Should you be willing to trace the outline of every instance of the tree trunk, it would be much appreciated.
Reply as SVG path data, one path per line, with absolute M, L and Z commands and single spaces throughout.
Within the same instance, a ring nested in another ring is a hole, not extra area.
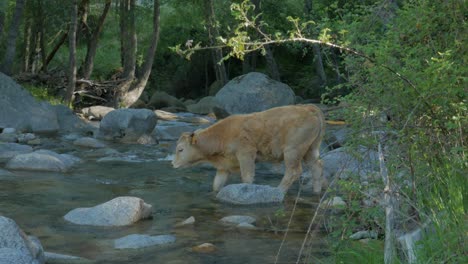
M 7 45 L 5 55 L 1 69 L 6 75 L 11 75 L 12 71 L 12 68 L 16 51 L 16 42 L 23 13 L 25 2 L 27 0 L 16 0 L 16 5 L 14 14 L 12 20 L 7 40 Z
M 213 0 L 205 0 L 205 16 L 207 21 L 208 31 L 208 35 L 211 47 L 212 46 L 216 45 L 216 40 L 219 35 L 218 29 L 216 25 L 216 20 L 214 11 L 214 7 Z M 224 61 L 222 61 L 223 57 L 222 48 L 212 49 L 212 56 L 213 64 L 217 80 L 224 86 L 228 81 L 228 79 L 225 67 Z
M 94 65 L 94 61 L 98 45 L 99 37 L 101 33 L 103 28 L 104 22 L 109 11 L 111 4 L 111 0 L 106 0 L 105 6 L 103 11 L 99 19 L 98 24 L 92 35 L 91 39 L 88 42 L 87 52 L 84 65 L 83 66 L 83 78 L 85 79 L 89 79 L 92 73 Z
M 66 94 L 64 99 L 67 105 L 71 106 L 74 91 L 76 82 L 76 41 L 77 27 L 78 7 L 77 0 L 74 0 L 73 3 L 71 15 L 71 23 L 69 33 L 69 65 L 68 84 Z
M 314 57 L 315 70 L 317 75 L 319 76 L 321 89 L 327 85 L 327 78 L 325 73 L 321 51 L 320 46 L 317 44 L 312 44 L 312 49 Z M 312 0 L 304 0 L 304 10 L 305 16 L 307 20 L 311 20 L 313 17 L 313 4 Z
M 63 33 L 62 35 L 54 47 L 48 55 L 47 55 L 41 70 L 45 72 L 47 71 L 48 64 L 50 63 L 50 62 L 54 57 L 60 48 L 65 42 L 68 36 L 69 31 L 68 30 L 64 32 Z
M 29 19 L 25 22 L 24 39 L 25 44 L 24 45 L 24 53 L 23 68 L 23 72 L 29 72 L 30 68 L 31 45 L 32 25 L 31 20 Z
M 274 60 L 273 52 L 270 46 L 268 45 L 265 46 L 266 56 L 265 54 L 267 66 L 267 70 L 271 78 L 277 81 L 280 81 L 280 75 L 278 67 L 275 58 Z
M 128 81 L 124 83 L 119 91 L 120 106 L 124 107 L 128 107 L 135 103 L 141 95 L 145 88 L 148 80 L 150 76 L 158 43 L 159 39 L 160 19 L 160 0 L 154 0 L 153 15 L 153 30 L 151 39 L 151 43 L 146 52 L 145 56 L 145 60 L 141 68 L 138 72 L 137 80 L 127 79 Z
M 0 43 L 2 40 L 3 32 L 4 28 L 5 18 L 7 6 L 7 2 L 6 0 L 2 0 L 1 2 L 0 0 Z
M 278 66 L 275 59 L 273 55 L 273 51 L 270 45 L 265 45 L 267 46 L 264 46 L 266 54 L 265 55 L 267 72 L 268 72 L 270 77 L 275 80 L 280 81 L 280 75 Z M 259 19 L 261 20 L 261 10 L 262 12 L 261 5 L 261 0 L 251 0 L 252 4 L 254 4 L 255 8 L 255 11 L 254 11 L 256 15 L 260 15 Z M 256 56 L 254 53 L 252 59 L 255 60 Z M 252 61 L 250 62 L 255 62 L 256 64 L 256 61 Z
M 136 63 L 137 39 L 135 27 L 135 0 L 121 0 L 120 5 L 121 5 L 120 10 L 121 43 L 121 55 L 123 67 L 123 71 L 122 78 L 127 79 L 132 79 L 135 77 Z

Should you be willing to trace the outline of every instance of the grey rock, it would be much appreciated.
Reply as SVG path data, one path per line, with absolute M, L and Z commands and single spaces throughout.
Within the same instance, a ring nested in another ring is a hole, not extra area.
M 213 112 L 213 107 L 217 107 L 220 105 L 219 104 L 214 96 L 208 96 L 203 98 L 197 103 L 187 106 L 187 110 L 192 113 L 199 114 L 208 114 Z
M 14 128 L 4 128 L 2 132 L 2 134 L 12 134 L 16 133 L 16 129 Z
M 217 101 L 221 107 L 231 114 L 248 113 L 263 111 L 274 107 L 294 104 L 295 100 L 295 95 L 291 88 L 286 84 L 276 81 L 261 73 L 256 72 L 252 72 L 233 79 L 224 86 L 215 96 Z
M 157 122 L 157 116 L 153 111 L 146 109 L 119 109 L 110 112 L 101 121 L 98 133 L 98 138 L 109 140 L 114 140 L 116 139 L 125 142 L 135 142 L 144 135 L 151 135 L 151 134 L 155 127 Z
M 175 225 L 179 227 L 182 226 L 193 225 L 195 222 L 195 217 L 191 216 L 190 217 L 181 222 Z
M 351 155 L 347 148 L 339 148 L 326 153 L 321 157 L 323 164 L 323 176 L 327 179 L 332 179 L 336 175 L 340 176 L 340 178 L 342 174 L 357 174 L 363 177 L 371 173 L 378 168 L 376 165 L 378 162 L 377 153 L 374 151 L 366 150 L 362 148 L 356 151 L 355 150 L 355 155 Z M 343 175 L 344 178 L 349 177 L 349 175 Z
M 142 199 L 135 197 L 124 196 L 115 198 L 105 203 L 89 208 L 77 208 L 67 213 L 64 217 L 64 219 L 75 224 L 83 225 L 104 226 L 123 226 L 130 225 L 142 219 L 150 218 L 152 211 L 152 206 L 145 203 Z
M 353 240 L 368 239 L 377 239 L 378 235 L 377 232 L 370 230 L 363 230 L 352 234 L 349 238 Z
M 17 155 L 29 153 L 33 151 L 33 149 L 31 146 L 18 144 L 16 143 L 0 143 L 0 159 L 9 159 Z
M 21 143 L 26 143 L 37 138 L 35 134 L 31 133 L 26 133 L 24 134 L 19 134 L 18 137 L 18 142 Z
M 191 124 L 190 124 L 178 122 L 178 124 L 174 125 L 159 125 L 155 128 L 154 133 L 155 137 L 156 137 L 161 141 L 171 141 L 178 140 L 178 139 L 182 133 L 195 131 L 198 127 Z
M 0 263 L 29 264 L 33 263 L 36 264 L 41 264 L 45 263 L 44 252 L 40 243 L 36 238 L 26 236 L 24 233 L 13 220 L 6 217 L 0 216 Z
M 159 120 L 163 120 L 170 121 L 179 119 L 179 116 L 176 114 L 168 112 L 161 110 L 155 110 L 154 112 L 158 118 Z
M 0 136 L 0 143 L 5 142 L 13 143 L 18 142 L 18 138 L 16 137 L 19 137 L 15 134 L 5 134 L 1 133 Z
M 119 249 L 134 249 L 153 246 L 158 245 L 170 244 L 176 242 L 176 237 L 172 235 L 163 235 L 153 236 L 145 235 L 133 234 L 118 239 L 114 241 L 114 248 Z
M 6 170 L 0 168 L 0 176 L 14 176 L 14 174 Z
M 14 170 L 29 170 L 46 171 L 50 171 L 65 172 L 71 169 L 75 165 L 81 161 L 80 159 L 71 155 L 67 154 L 59 154 L 52 151 L 44 150 L 39 150 L 33 153 L 21 154 L 15 156 L 6 163 L 6 168 Z
M 335 196 L 324 201 L 322 205 L 322 207 L 326 208 L 335 209 L 341 209 L 347 206 L 346 202 L 340 197 L 339 196 Z
M 90 106 L 92 107 L 88 107 L 81 109 L 81 111 L 85 117 L 86 117 L 89 119 L 101 120 L 102 118 L 110 112 L 116 109 L 113 109 L 115 108 L 104 106 Z
M 234 184 L 228 185 L 221 189 L 216 198 L 223 202 L 235 204 L 243 204 L 245 205 L 250 204 L 271 203 L 275 203 L 282 202 L 285 194 L 278 188 L 265 185 L 261 185 L 241 183 L 242 184 Z
M 0 127 L 10 127 L 14 128 L 18 131 L 41 133 L 53 133 L 66 130 L 80 128 L 86 129 L 87 125 L 81 120 L 74 115 L 72 111 L 65 106 L 53 106 L 46 102 L 37 101 L 29 92 L 24 89 L 12 79 L 0 72 L 0 104 L 2 109 L 0 112 Z
M 224 224 L 232 224 L 236 225 L 245 224 L 251 224 L 255 223 L 256 219 L 254 217 L 242 215 L 229 215 L 231 216 L 222 217 L 224 218 L 220 219 L 220 222 Z
M 82 138 L 76 139 L 73 143 L 74 145 L 82 147 L 95 148 L 105 148 L 106 146 L 107 145 L 94 138 L 88 137 L 84 137 Z
M 172 108 L 170 107 L 175 108 L 186 109 L 185 105 L 179 100 L 173 96 L 170 95 L 165 92 L 161 91 L 156 91 L 151 97 L 147 105 L 151 108 L 153 109 Z

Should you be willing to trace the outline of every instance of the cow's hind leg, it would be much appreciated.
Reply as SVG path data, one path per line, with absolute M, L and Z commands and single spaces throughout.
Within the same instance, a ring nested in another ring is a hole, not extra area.
M 320 153 L 319 149 L 320 145 L 320 141 L 313 143 L 307 152 L 304 158 L 304 160 L 306 164 L 310 171 L 312 177 L 313 191 L 316 195 L 320 193 L 322 188 L 322 184 L 324 183 L 323 174 L 323 167 L 322 162 L 320 159 Z
M 229 174 L 229 172 L 224 170 L 220 170 L 218 169 L 215 177 L 213 183 L 213 191 L 218 192 L 225 184 L 228 178 Z
M 291 150 L 284 151 L 285 174 L 279 186 L 278 186 L 283 192 L 287 192 L 287 191 L 294 182 L 299 178 L 302 173 L 302 163 L 301 165 L 302 158 L 302 154 L 303 152 L 297 149 Z

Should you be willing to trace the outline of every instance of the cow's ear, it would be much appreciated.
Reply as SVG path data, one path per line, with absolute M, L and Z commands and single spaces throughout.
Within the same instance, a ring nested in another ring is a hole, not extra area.
M 195 133 L 192 132 L 190 135 L 190 141 L 192 145 L 195 145 L 197 142 L 197 140 L 195 136 Z

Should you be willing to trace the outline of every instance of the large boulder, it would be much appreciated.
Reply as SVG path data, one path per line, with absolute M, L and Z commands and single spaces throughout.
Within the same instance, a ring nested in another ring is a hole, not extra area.
M 53 133 L 67 131 L 78 131 L 82 132 L 89 131 L 90 126 L 76 117 L 70 109 L 64 106 L 51 106 L 48 102 L 38 101 L 32 97 L 30 93 L 24 89 L 12 79 L 0 72 L 0 104 L 1 108 L 0 115 L 0 128 L 12 127 L 19 131 L 41 133 Z
M 83 225 L 102 226 L 123 226 L 130 225 L 142 219 L 150 218 L 152 211 L 152 206 L 146 203 L 141 199 L 136 197 L 122 196 L 123 197 L 118 197 L 99 205 L 88 208 L 77 208 L 67 213 L 64 217 L 64 219 L 75 224 Z
M 213 107 L 215 107 L 219 106 L 218 102 L 214 96 L 209 96 L 202 98 L 199 102 L 187 106 L 187 110 L 192 113 L 197 114 L 206 114 L 213 113 Z
M 37 238 L 33 237 L 28 237 L 18 226 L 13 220 L 3 216 L 0 216 L 0 263 L 29 264 L 41 264 L 45 263 L 44 252 L 42 246 Z
M 151 97 L 151 98 L 148 103 L 147 106 L 153 109 L 170 108 L 176 108 L 185 109 L 186 107 L 183 102 L 182 102 L 175 97 L 170 95 L 165 92 L 161 91 L 156 91 Z
M 265 185 L 250 184 L 244 183 L 239 184 L 234 184 L 228 185 L 221 189 L 217 195 L 216 198 L 221 201 L 227 203 L 245 205 L 250 204 L 273 203 L 278 203 L 283 201 L 284 197 L 284 193 L 278 188 Z
M 150 136 L 156 125 L 157 121 L 157 117 L 155 113 L 148 109 L 119 109 L 110 112 L 105 116 L 100 123 L 100 125 L 97 137 L 106 140 L 117 140 L 125 142 L 138 142 L 141 137 Z
M 263 111 L 277 106 L 290 105 L 295 103 L 295 94 L 289 86 L 283 83 L 276 81 L 261 73 L 256 72 L 252 72 L 245 75 L 240 76 L 233 79 L 224 86 L 216 95 L 216 99 L 220 106 L 232 114 L 249 113 Z
M 46 171 L 65 172 L 71 169 L 71 168 L 82 160 L 72 155 L 66 154 L 59 154 L 52 151 L 46 150 L 39 150 L 34 152 L 25 154 L 20 154 L 15 156 L 7 162 L 6 167 L 7 169 L 18 170 L 25 170 Z

